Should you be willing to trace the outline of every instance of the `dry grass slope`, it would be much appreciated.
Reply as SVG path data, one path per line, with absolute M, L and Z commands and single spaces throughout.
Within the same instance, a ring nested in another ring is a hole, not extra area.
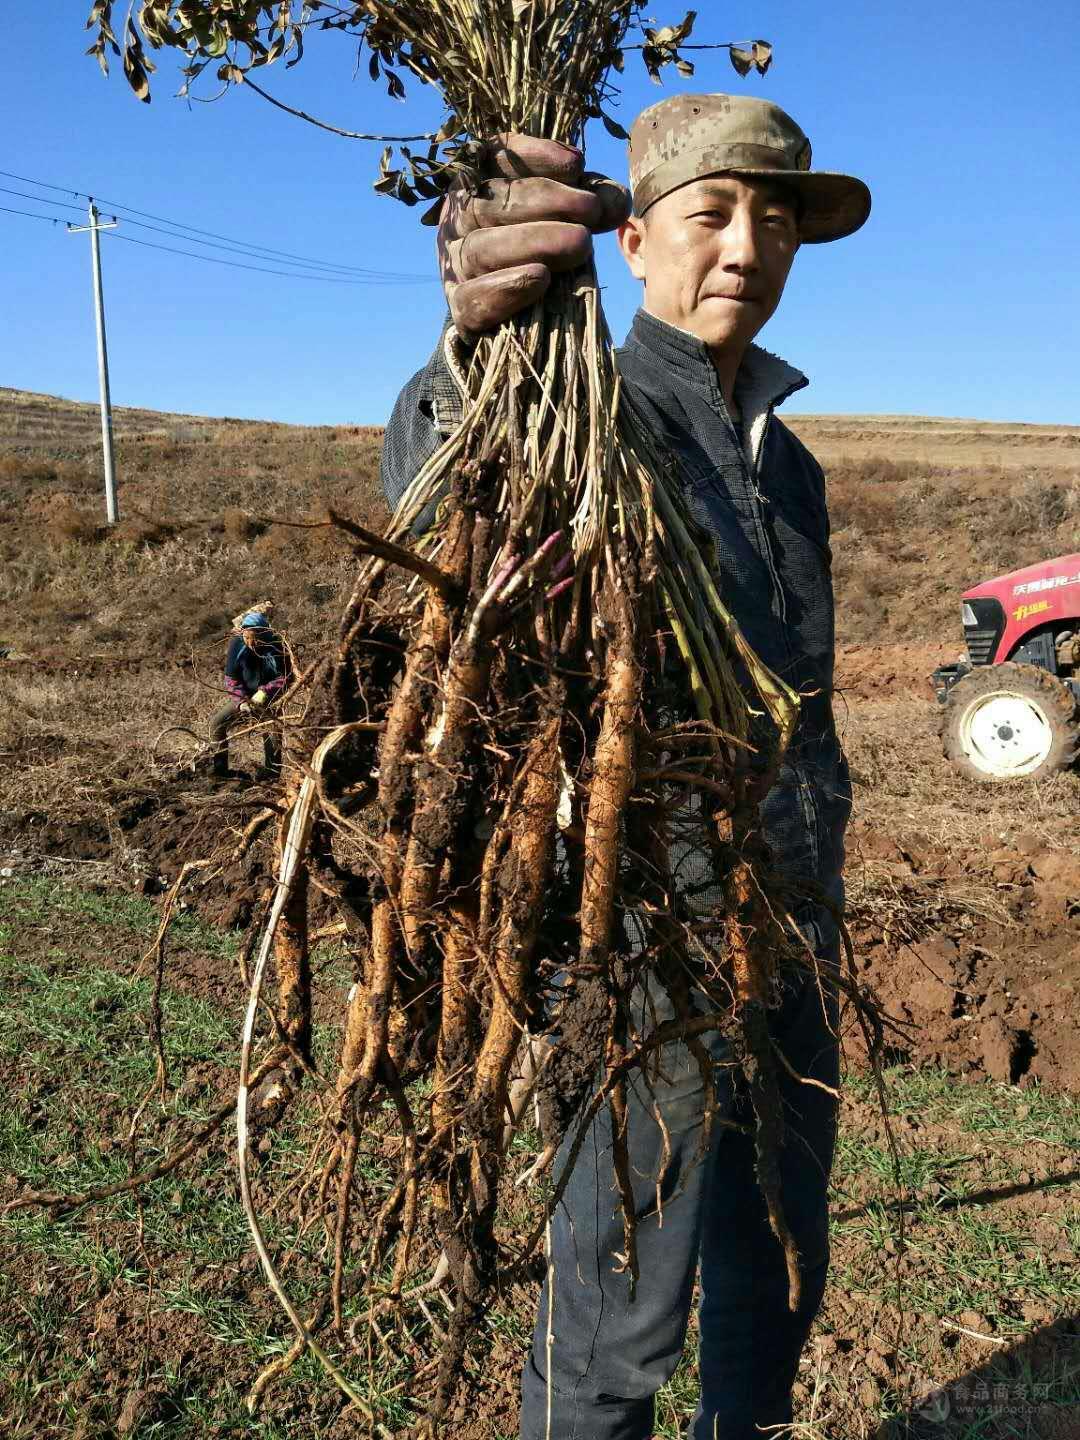
M 313 635 L 333 614 L 349 568 L 344 552 L 326 533 L 271 526 L 272 517 L 301 518 L 329 500 L 372 524 L 384 513 L 377 473 L 382 431 L 377 427 L 305 427 L 119 409 L 115 417 L 123 521 L 111 535 L 102 527 L 97 407 L 0 388 L 0 640 L 30 652 L 57 647 L 68 653 L 158 654 L 221 638 L 225 619 L 254 592 L 272 588 L 298 642 Z M 887 416 L 794 416 L 790 425 L 820 457 L 829 474 L 840 644 L 936 639 L 957 626 L 957 597 L 964 588 L 994 574 L 1074 548 L 1080 520 L 1080 429 Z
M 6 667 L 0 753 L 30 763 L 44 793 L 76 759 L 96 770 L 167 723 L 198 723 L 210 710 L 230 616 L 257 595 L 272 593 L 289 634 L 301 654 L 334 624 L 353 569 L 352 556 L 330 532 L 271 523 L 318 513 L 326 501 L 376 527 L 385 513 L 378 482 L 379 427 L 311 427 L 118 409 L 115 424 L 122 521 L 111 533 L 103 524 L 97 407 L 0 388 L 0 643 L 36 659 L 31 673 Z M 1007 569 L 1074 548 L 1080 509 L 1080 429 L 893 417 L 799 417 L 791 425 L 821 457 L 829 473 L 840 645 L 879 645 L 900 641 L 960 643 L 957 598 L 964 587 Z

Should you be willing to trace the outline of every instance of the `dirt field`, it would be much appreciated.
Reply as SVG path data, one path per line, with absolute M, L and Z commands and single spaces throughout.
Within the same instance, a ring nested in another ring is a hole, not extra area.
M 838 714 L 857 787 L 848 881 L 858 964 L 907 1033 L 897 1038 L 887 1079 L 908 1193 L 894 1194 L 887 1138 L 852 1035 L 835 1188 L 833 1281 L 801 1382 L 799 1435 L 808 1440 L 881 1440 L 905 1434 L 963 1440 L 1080 1438 L 1080 1160 L 1080 854 L 1075 842 L 1080 776 L 995 790 L 966 783 L 941 761 L 928 674 L 960 651 L 959 592 L 972 582 L 1075 547 L 1080 518 L 1080 430 L 884 417 L 803 417 L 792 424 L 824 461 L 830 480 L 840 651 Z M 94 409 L 0 390 L 0 649 L 0 1005 L 0 1068 L 10 1103 L 0 1125 L 0 1200 L 33 1183 L 73 1189 L 127 1173 L 126 1127 L 154 1068 L 144 1029 L 148 978 L 138 965 L 156 926 L 156 898 L 190 855 L 242 826 L 258 807 L 258 790 L 237 781 L 223 788 L 152 766 L 147 747 L 166 724 L 203 724 L 214 703 L 230 614 L 269 593 L 301 657 L 335 621 L 353 562 L 328 531 L 277 527 L 273 517 L 300 518 L 327 497 L 362 521 L 378 519 L 377 430 L 316 430 L 120 411 L 117 426 L 122 525 L 108 535 L 101 524 Z M 242 1395 L 284 1334 L 252 1265 L 227 1141 L 150 1189 L 141 1213 L 129 1197 L 55 1221 L 24 1211 L 0 1221 L 0 1413 L 15 1436 L 340 1436 L 356 1432 L 307 1362 L 289 1380 L 273 1422 L 248 1418 Z M 242 1001 L 235 975 L 236 934 L 259 897 L 241 864 L 183 925 L 168 979 L 177 1085 L 156 1119 L 149 1154 L 229 1091 Z M 514 1387 L 533 1297 L 515 1295 L 490 1320 L 490 1405 L 457 1421 L 468 1440 L 513 1433 Z M 661 1397 L 658 1433 L 674 1438 L 694 1407 L 690 1361 Z M 387 1374 L 378 1377 L 391 1410 L 406 1401 Z

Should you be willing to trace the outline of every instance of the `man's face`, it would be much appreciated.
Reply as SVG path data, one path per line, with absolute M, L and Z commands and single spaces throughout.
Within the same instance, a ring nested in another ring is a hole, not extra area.
M 800 242 L 794 203 L 782 188 L 764 180 L 717 176 L 690 183 L 655 202 L 644 219 L 632 218 L 619 231 L 620 246 L 633 274 L 645 283 L 644 309 L 659 319 L 698 337 L 715 353 L 742 353 L 776 310 Z

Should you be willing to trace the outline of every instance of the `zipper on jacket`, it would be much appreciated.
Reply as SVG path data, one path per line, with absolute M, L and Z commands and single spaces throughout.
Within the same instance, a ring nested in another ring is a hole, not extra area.
M 714 382 L 714 404 L 733 438 L 739 457 L 741 469 L 747 484 L 747 491 L 763 555 L 778 601 L 779 618 L 783 627 L 785 644 L 789 657 L 793 659 L 787 625 L 786 596 L 782 585 L 765 523 L 765 507 L 770 503 L 760 489 L 757 478 L 766 443 L 767 429 L 772 417 L 772 409 L 770 408 L 759 454 L 753 464 L 748 461 L 746 447 L 738 430 L 731 419 L 718 384 Z

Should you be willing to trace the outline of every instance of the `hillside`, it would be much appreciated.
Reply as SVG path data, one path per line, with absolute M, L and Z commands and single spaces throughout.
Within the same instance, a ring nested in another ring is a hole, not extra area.
M 324 532 L 268 527 L 270 517 L 301 519 L 329 498 L 359 518 L 375 521 L 384 513 L 376 479 L 381 432 L 377 427 L 302 427 L 118 408 L 115 429 L 122 523 L 111 536 L 103 532 L 97 407 L 0 388 L 0 641 L 30 650 L 61 640 L 96 651 L 112 646 L 178 645 L 209 635 L 255 590 L 273 589 L 295 628 L 307 633 L 346 581 L 348 559 Z M 840 642 L 933 641 L 957 630 L 957 597 L 965 587 L 997 573 L 1074 548 L 1080 510 L 1080 428 L 893 416 L 793 416 L 788 422 L 822 460 L 829 476 Z
M 825 465 L 870 454 L 884 456 L 896 462 L 955 463 L 977 470 L 986 469 L 988 480 L 1014 469 L 1080 467 L 1080 426 L 1057 426 L 912 416 L 868 415 L 791 415 L 784 418 Z

